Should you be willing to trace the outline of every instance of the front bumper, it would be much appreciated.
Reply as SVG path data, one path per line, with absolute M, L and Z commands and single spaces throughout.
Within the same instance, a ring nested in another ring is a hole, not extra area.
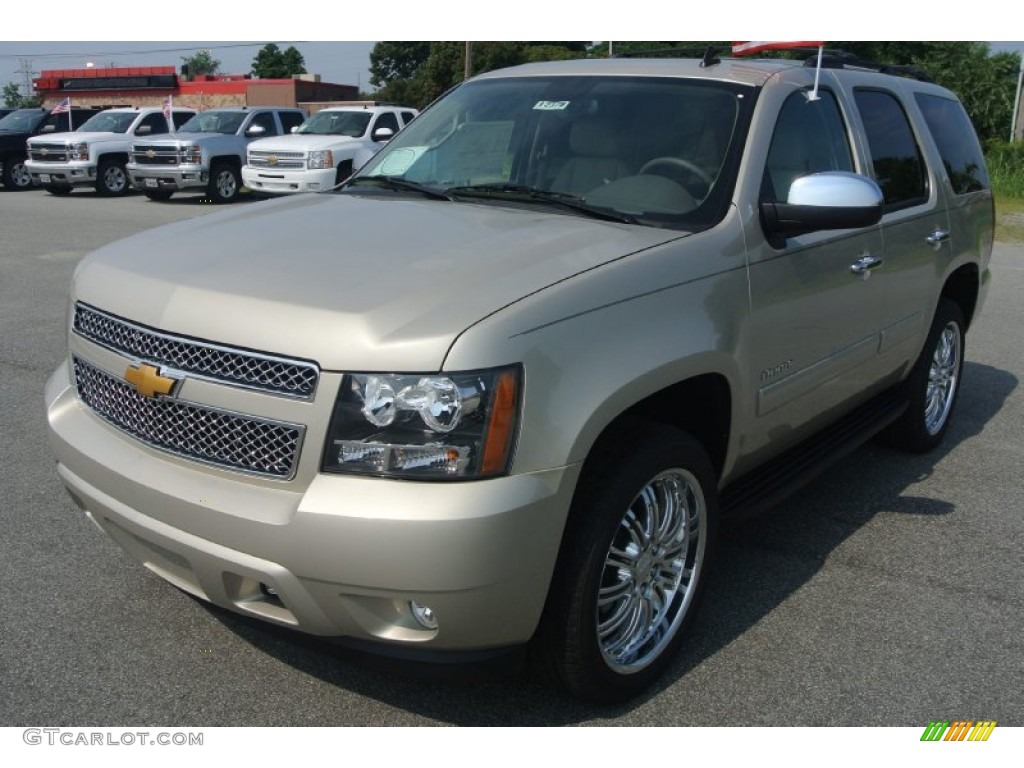
M 266 168 L 255 168 L 247 165 L 242 168 L 242 177 L 244 185 L 252 191 L 268 194 L 293 194 L 303 192 L 320 192 L 334 188 L 337 177 L 337 170 L 332 168 L 313 170 L 273 170 Z
M 140 191 L 152 190 L 175 191 L 198 188 L 205 189 L 209 179 L 208 170 L 200 165 L 157 166 L 134 163 L 128 163 L 126 169 L 133 187 Z
M 91 161 L 43 162 L 29 159 L 24 163 L 34 185 L 45 186 L 54 184 L 59 185 L 72 186 L 93 185 L 96 181 L 97 165 Z
M 437 651 L 465 651 L 524 644 L 534 632 L 544 604 L 579 466 L 473 482 L 429 483 L 317 474 L 304 489 L 298 483 L 260 480 L 172 458 L 144 446 L 102 422 L 78 400 L 65 363 L 50 378 L 46 390 L 50 440 L 61 477 L 72 496 L 97 525 L 148 568 L 185 591 L 233 611 L 310 633 Z M 414 619 L 408 603 L 413 600 L 430 607 L 439 621 L 437 630 L 426 629 Z

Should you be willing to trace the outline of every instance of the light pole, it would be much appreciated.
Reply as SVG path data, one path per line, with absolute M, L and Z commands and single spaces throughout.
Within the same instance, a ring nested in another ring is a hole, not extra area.
M 1022 87 L 1024 87 L 1024 50 L 1020 54 L 1020 65 L 1013 111 L 1010 139 L 1011 143 L 1017 139 L 1017 131 L 1020 109 L 1021 95 Z

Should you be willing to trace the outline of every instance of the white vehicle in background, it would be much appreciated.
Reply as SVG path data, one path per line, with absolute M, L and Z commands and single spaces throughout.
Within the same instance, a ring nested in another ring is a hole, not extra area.
M 170 129 L 161 108 L 117 108 L 105 110 L 93 116 L 75 132 L 53 133 L 32 137 L 28 142 L 28 158 L 25 165 L 34 185 L 42 186 L 53 195 L 66 195 L 76 186 L 93 186 L 101 195 L 116 196 L 125 194 L 131 189 L 126 168 L 130 146 L 134 138 L 167 134 Z M 173 120 L 176 126 L 181 126 L 196 112 L 191 109 L 175 107 L 173 111 Z
M 326 108 L 317 113 L 288 135 L 266 138 L 252 142 L 248 147 L 247 162 L 242 171 L 243 184 L 255 193 L 280 195 L 328 190 L 345 179 L 364 164 L 400 130 L 419 113 L 412 108 L 389 106 L 351 106 Z

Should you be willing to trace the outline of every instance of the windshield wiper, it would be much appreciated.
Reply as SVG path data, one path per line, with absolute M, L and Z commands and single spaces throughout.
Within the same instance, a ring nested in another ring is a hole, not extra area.
M 534 202 L 559 206 L 583 213 L 597 219 L 632 224 L 637 220 L 632 216 L 603 207 L 591 205 L 584 198 L 574 195 L 513 183 L 487 184 L 450 187 L 444 190 L 447 194 L 457 197 L 499 198 L 527 202 Z
M 394 176 L 364 176 L 350 179 L 343 185 L 342 189 L 362 184 L 374 184 L 388 189 L 417 192 L 433 199 L 453 201 L 454 197 L 445 190 L 435 188 L 423 185 Z

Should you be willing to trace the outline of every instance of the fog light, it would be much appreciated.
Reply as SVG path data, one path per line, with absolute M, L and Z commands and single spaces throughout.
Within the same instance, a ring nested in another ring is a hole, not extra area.
M 421 604 L 414 600 L 409 602 L 410 610 L 415 620 L 426 629 L 435 631 L 438 627 L 438 622 L 433 610 L 429 607 Z

